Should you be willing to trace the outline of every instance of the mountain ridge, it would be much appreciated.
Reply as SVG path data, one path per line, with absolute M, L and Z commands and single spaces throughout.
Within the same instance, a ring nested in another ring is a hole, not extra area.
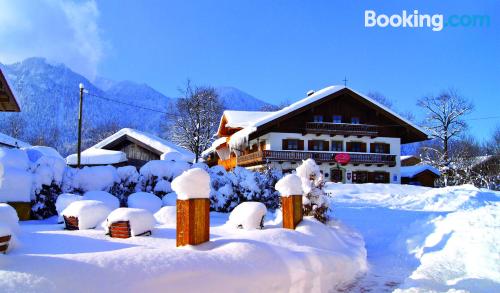
M 77 133 L 76 128 L 79 99 L 78 92 L 78 85 L 83 82 L 88 93 L 84 97 L 83 117 L 84 124 L 83 129 L 84 143 L 87 147 L 98 132 L 101 135 L 113 132 L 121 128 L 129 127 L 159 135 L 161 135 L 160 123 L 165 119 L 163 112 L 167 112 L 170 103 L 176 99 L 169 97 L 144 83 L 139 84 L 133 81 L 115 81 L 102 77 L 93 82 L 61 63 L 49 63 L 45 58 L 34 57 L 8 65 L 0 63 L 1 68 L 14 91 L 21 107 L 21 113 L 1 113 L 0 118 L 0 125 L 6 134 L 13 135 L 20 139 L 31 143 L 48 145 L 55 147 L 63 154 L 68 154 L 74 151 Z M 234 87 L 216 87 L 225 109 L 238 110 L 259 110 L 269 104 L 254 97 Z M 129 105 L 136 105 L 140 107 L 133 108 Z M 143 108 L 153 109 L 156 111 L 149 111 Z

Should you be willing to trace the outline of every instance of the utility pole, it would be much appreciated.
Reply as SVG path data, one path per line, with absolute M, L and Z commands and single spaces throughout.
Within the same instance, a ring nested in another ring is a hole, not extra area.
M 80 95 L 79 109 L 78 124 L 78 137 L 77 156 L 77 168 L 80 168 L 81 164 L 81 148 L 82 128 L 82 118 L 83 110 L 82 112 L 83 104 L 83 99 L 84 87 L 83 83 L 79 83 Z

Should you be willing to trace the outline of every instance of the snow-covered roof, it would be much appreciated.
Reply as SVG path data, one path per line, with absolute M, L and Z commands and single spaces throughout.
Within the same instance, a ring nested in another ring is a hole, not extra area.
M 203 151 L 201 155 L 203 157 L 215 151 L 217 148 L 218 147 L 223 144 L 226 143 L 227 139 L 227 137 L 223 137 L 219 138 L 212 143 L 211 147 Z
M 176 157 L 180 159 L 191 163 L 194 159 L 195 155 L 190 151 L 178 146 L 173 143 L 154 135 L 133 129 L 129 128 L 124 128 L 119 131 L 103 140 L 90 148 L 93 149 L 101 149 L 105 148 L 112 143 L 124 137 L 130 137 L 141 142 L 146 145 L 153 149 L 157 150 L 158 152 L 162 153 L 161 157 L 170 159 Z
M 412 158 L 417 158 L 416 156 L 410 155 L 402 155 L 404 156 L 400 156 L 400 159 L 401 161 L 406 160 Z
M 421 132 L 427 134 L 424 130 L 414 124 L 378 102 L 364 95 L 345 86 L 337 85 L 333 86 L 330 86 L 317 91 L 303 99 L 296 102 L 276 112 L 272 112 L 258 120 L 251 123 L 243 129 L 234 134 L 231 138 L 230 146 L 234 147 L 238 145 L 243 141 L 248 140 L 248 135 L 256 131 L 258 127 L 299 109 L 344 89 L 348 89 L 364 99 L 380 108 Z
M 12 147 L 20 147 L 18 148 L 25 147 L 30 147 L 31 145 L 27 143 L 20 140 L 14 138 L 8 135 L 1 133 L 0 134 L 0 146 L 2 145 L 6 145 Z
M 93 149 L 91 148 L 86 150 L 81 153 L 81 165 L 109 165 L 121 163 L 127 161 L 127 157 L 125 153 L 120 151 L 109 150 L 103 149 Z M 66 164 L 71 165 L 77 165 L 77 154 L 70 154 L 66 159 Z
M 252 111 L 244 111 L 226 110 L 223 114 L 227 122 L 226 122 L 225 126 L 231 128 L 244 128 L 250 125 L 255 122 L 260 120 L 274 112 Z
M 438 176 L 440 176 L 441 175 L 439 171 L 435 168 L 429 165 L 416 165 L 412 166 L 401 166 L 400 171 L 401 177 L 406 177 L 411 178 L 427 170 L 430 171 Z

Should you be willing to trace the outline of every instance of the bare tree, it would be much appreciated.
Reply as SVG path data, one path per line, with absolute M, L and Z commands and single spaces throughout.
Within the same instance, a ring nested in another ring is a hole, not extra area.
M 113 121 L 107 121 L 95 127 L 88 129 L 84 131 L 84 135 L 83 148 L 87 148 L 101 141 L 120 130 L 121 128 L 117 122 Z
M 289 100 L 285 100 L 276 105 L 272 104 L 268 104 L 261 107 L 259 110 L 265 112 L 271 112 L 278 111 L 290 105 L 291 104 Z
M 435 139 L 439 142 L 439 148 L 433 148 L 438 160 L 434 162 L 441 170 L 445 178 L 445 185 L 447 185 L 447 172 L 450 162 L 449 149 L 451 140 L 457 137 L 467 129 L 467 125 L 463 118 L 473 110 L 473 106 L 471 102 L 462 97 L 454 90 L 444 91 L 437 96 L 430 96 L 424 97 L 417 101 L 417 105 L 423 108 L 426 112 L 426 118 L 424 124 L 431 137 Z
M 388 98 L 384 95 L 379 92 L 375 91 L 372 91 L 368 92 L 367 96 L 379 103 L 391 109 L 391 107 L 392 109 L 394 104 L 392 100 Z
M 22 137 L 24 133 L 26 126 L 26 121 L 18 112 L 7 117 L 5 121 L 3 126 L 3 130 L 6 134 L 18 139 Z
M 202 151 L 208 148 L 213 140 L 223 109 L 222 103 L 220 101 L 217 93 L 214 88 L 194 86 L 188 81 L 184 90 L 181 89 L 182 97 L 177 100 L 174 107 L 171 107 L 167 116 L 168 123 L 163 124 L 162 128 L 167 132 L 170 139 L 179 145 L 191 151 L 195 154 L 197 163 L 201 155 Z

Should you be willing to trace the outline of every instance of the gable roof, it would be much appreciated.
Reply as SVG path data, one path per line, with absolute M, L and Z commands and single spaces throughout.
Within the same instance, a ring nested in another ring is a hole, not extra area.
M 258 120 L 251 123 L 243 129 L 232 136 L 231 147 L 234 147 L 247 140 L 249 135 L 257 131 L 258 129 L 263 128 L 282 118 L 291 114 L 299 113 L 306 110 L 311 106 L 322 102 L 322 100 L 329 97 L 333 98 L 339 96 L 343 93 L 352 93 L 369 104 L 380 109 L 390 117 L 407 127 L 423 140 L 427 139 L 427 135 L 425 131 L 411 122 L 383 105 L 372 99 L 345 86 L 334 85 L 324 88 L 276 112 L 272 112 Z
M 8 135 L 1 133 L 0 134 L 0 146 L 17 147 L 21 148 L 24 147 L 30 147 L 31 145 L 27 143 L 20 140 L 14 138 Z
M 20 112 L 20 108 L 18 103 L 5 77 L 1 69 L 0 70 L 0 112 Z
M 124 139 L 136 140 L 156 151 L 161 155 L 161 159 L 169 159 L 177 157 L 184 161 L 191 162 L 194 160 L 195 155 L 191 152 L 171 142 L 154 135 L 133 129 L 129 128 L 124 128 L 110 136 L 90 148 L 104 149 L 118 143 Z
M 226 124 L 225 122 L 225 127 L 232 128 L 244 128 L 250 125 L 255 122 L 260 120 L 274 112 L 254 111 L 244 111 L 228 110 L 223 111 L 223 117 L 221 117 L 221 122 L 219 129 L 223 126 L 222 121 L 225 117 Z
M 413 166 L 404 166 L 400 167 L 400 173 L 401 177 L 405 177 L 412 178 L 426 171 L 428 171 L 434 174 L 439 177 L 441 175 L 439 171 L 435 168 L 429 165 L 415 165 Z

